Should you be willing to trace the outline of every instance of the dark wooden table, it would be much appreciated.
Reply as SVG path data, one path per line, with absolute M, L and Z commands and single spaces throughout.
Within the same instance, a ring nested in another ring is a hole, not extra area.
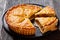
M 56 12 L 59 19 L 60 20 L 60 1 L 59 0 L 0 0 L 0 40 L 21 40 L 20 38 L 13 37 L 9 35 L 4 29 L 2 26 L 2 22 L 1 21 L 2 16 L 6 10 L 12 6 L 17 4 L 22 4 L 22 3 L 35 3 L 35 4 L 40 4 L 46 6 L 46 5 L 49 5 L 52 6 L 53 8 L 55 8 Z M 35 40 L 39 40 L 40 39 L 40 40 L 60 40 L 60 35 L 59 35 L 60 34 L 60 31 L 58 31 L 57 33 L 54 33 L 58 35 L 54 35 L 53 33 L 52 35 L 46 36 L 44 38 L 39 38 Z M 59 33 L 58 32 L 59 32 Z M 53 36 L 52 35 L 53 35 Z M 25 40 L 26 40 L 26 39 Z M 31 39 L 30 39 L 31 40 Z

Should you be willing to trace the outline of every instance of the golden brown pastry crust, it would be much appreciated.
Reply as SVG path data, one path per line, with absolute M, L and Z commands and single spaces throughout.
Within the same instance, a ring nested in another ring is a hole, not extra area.
M 55 17 L 41 17 L 39 18 L 35 18 L 35 21 L 36 19 L 38 24 L 39 22 L 38 26 L 39 25 L 40 30 L 42 33 L 46 33 L 48 31 L 53 31 L 57 29 L 56 25 L 58 21 L 59 20 Z
M 13 31 L 19 33 L 17 34 L 28 35 L 33 35 L 35 33 L 36 29 L 35 28 L 28 18 L 26 18 L 23 22 L 19 23 L 17 23 L 14 25 L 10 25 L 10 29 L 15 30 Z
M 45 7 L 39 12 L 34 15 L 37 16 L 43 16 L 41 17 L 46 16 L 48 16 L 46 17 L 52 16 L 52 17 L 56 15 L 55 13 L 56 13 L 54 9 L 52 7 L 48 6 Z
M 13 7 L 11 7 L 9 10 L 7 10 L 7 13 L 5 14 L 5 19 L 8 25 L 8 24 L 10 29 L 19 34 L 22 34 L 22 35 L 32 35 L 35 34 L 35 31 L 36 31 L 35 27 L 33 26 L 33 24 L 31 23 L 31 21 L 29 21 L 34 18 L 35 15 L 40 15 L 41 14 L 41 15 L 44 14 L 46 16 L 45 14 L 47 14 L 48 16 L 55 16 L 55 12 L 54 12 L 54 9 L 51 8 L 48 6 L 42 9 L 43 8 L 35 5 L 29 5 L 29 4 L 21 4 L 21 5 L 13 6 Z M 43 33 L 47 32 L 48 30 L 51 30 L 52 31 L 56 30 L 57 28 L 55 28 L 55 25 L 57 23 L 58 19 L 52 17 L 53 20 L 50 19 L 50 21 L 49 20 L 46 20 L 46 22 L 44 22 L 45 21 L 45 19 L 42 17 L 43 20 L 42 21 L 41 24 L 42 26 L 44 26 L 44 31 L 39 26 L 40 30 Z M 38 11 L 40 11 L 39 13 Z M 54 23 L 52 21 L 54 21 Z M 48 10 L 49 9 L 49 10 Z M 40 10 L 41 10 L 41 11 Z M 38 12 L 38 13 L 37 12 Z M 50 15 L 51 14 L 51 15 Z M 55 21 L 54 20 L 55 20 Z M 53 26 L 53 27 L 52 27 Z
M 43 8 L 35 5 L 28 5 L 25 7 L 25 11 L 24 11 L 28 18 L 29 18 L 34 14 L 42 9 Z
M 14 6 L 12 7 L 7 11 L 7 13 L 5 14 L 5 18 L 7 23 L 11 29 L 15 32 L 19 33 L 19 34 L 23 34 L 23 35 L 32 35 L 35 34 L 35 27 L 31 23 L 29 20 L 26 19 L 27 20 L 26 23 L 30 24 L 28 26 L 26 25 L 24 27 L 22 27 L 22 23 L 20 23 L 25 21 L 25 18 L 30 18 L 30 16 L 32 16 L 36 12 L 40 10 L 41 10 L 39 6 L 36 6 L 36 5 L 28 5 L 28 4 L 17 5 L 17 6 Z M 25 23 L 23 23 L 24 25 Z M 26 26 L 26 28 L 24 28 Z M 22 29 L 21 31 L 20 29 Z M 26 33 L 25 31 L 27 31 Z M 22 30 L 25 30 L 25 31 Z M 28 26 L 30 26 L 28 27 Z M 16 31 L 16 30 L 18 30 Z M 28 21 L 28 22 L 27 22 Z M 21 25 L 20 25 L 21 24 Z M 20 27 L 21 26 L 21 27 Z M 23 33 L 24 32 L 24 33 Z

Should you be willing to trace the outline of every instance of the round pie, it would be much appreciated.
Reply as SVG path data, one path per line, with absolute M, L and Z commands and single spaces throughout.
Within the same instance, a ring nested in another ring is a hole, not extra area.
M 36 28 L 34 26 L 31 21 L 32 19 L 34 19 L 36 15 L 39 15 L 42 14 L 42 13 L 45 14 L 45 13 L 47 13 L 46 15 L 47 15 L 50 17 L 48 14 L 51 14 L 51 15 L 55 18 L 54 16 L 55 16 L 55 12 L 53 10 L 52 15 L 50 11 L 52 10 L 50 7 L 49 12 L 47 11 L 44 13 L 42 12 L 43 11 L 43 9 L 45 9 L 44 11 L 47 9 L 48 10 L 47 8 L 46 9 L 44 8 L 42 9 L 42 7 L 39 6 L 36 6 L 36 5 L 31 5 L 31 4 L 21 4 L 21 5 L 16 5 L 16 6 L 11 7 L 10 9 L 7 10 L 7 13 L 5 14 L 5 20 L 6 20 L 6 22 L 8 25 L 10 29 L 19 34 L 22 34 L 22 35 L 34 35 L 36 31 Z M 38 12 L 40 13 L 38 14 Z M 40 29 L 40 30 L 42 30 Z M 42 10 L 42 11 L 41 11 Z M 41 12 L 40 11 L 41 11 Z M 48 12 L 48 13 L 47 12 Z M 40 16 L 41 17 L 41 16 Z M 43 16 L 44 17 L 44 16 Z M 44 21 L 43 22 L 44 22 Z M 43 25 L 43 24 L 42 24 Z M 52 29 L 51 29 L 52 30 Z M 48 31 L 49 31 L 49 30 Z
M 31 17 L 37 12 L 41 10 L 42 8 L 38 6 L 34 5 L 24 4 L 20 5 L 17 5 L 10 8 L 7 12 L 5 16 L 6 21 L 9 26 L 10 29 L 17 33 L 25 35 L 31 35 L 35 34 L 36 29 L 32 23 L 31 24 L 30 17 Z

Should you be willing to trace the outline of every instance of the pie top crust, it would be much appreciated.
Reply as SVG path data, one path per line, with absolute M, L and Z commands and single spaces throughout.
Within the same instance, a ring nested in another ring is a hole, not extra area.
M 36 18 L 34 19 L 39 21 L 41 25 L 46 26 L 52 24 L 56 19 L 56 17 L 39 17 L 41 18 Z
M 35 13 L 42 9 L 41 7 L 35 5 L 28 5 L 28 4 L 17 5 L 17 6 L 14 6 L 12 7 L 7 11 L 7 13 L 5 14 L 5 19 L 10 28 L 14 31 L 16 31 L 17 33 L 20 33 L 21 31 L 23 32 L 21 34 L 23 34 L 24 31 L 23 30 L 26 30 L 27 32 L 26 31 L 24 35 L 32 35 L 32 34 L 35 34 L 35 28 L 31 22 L 30 19 L 29 19 L 31 16 L 34 15 Z M 22 30 L 19 30 L 19 28 Z M 17 28 L 18 28 L 18 29 Z M 17 31 L 16 30 L 17 30 Z M 28 31 L 27 30 L 28 30 Z
M 51 8 L 51 7 L 48 6 L 42 9 L 42 7 L 39 6 L 36 6 L 36 5 L 30 5 L 30 4 L 21 4 L 21 5 L 17 5 L 10 8 L 9 10 L 7 10 L 6 14 L 5 14 L 5 19 L 8 25 L 9 25 L 9 28 L 11 28 L 11 30 L 13 30 L 15 32 L 19 33 L 19 34 L 23 34 L 23 35 L 32 35 L 32 34 L 35 34 L 36 29 L 33 24 L 31 23 L 31 21 L 30 21 L 32 18 L 34 18 L 35 15 L 35 13 L 36 15 L 40 15 L 40 14 L 52 14 L 52 15 L 55 15 L 55 12 L 54 9 Z M 47 17 L 45 19 L 44 16 L 39 18 L 35 18 L 37 20 L 41 23 L 42 26 L 50 25 L 51 23 L 56 20 L 56 17 L 51 17 L 51 18 Z M 48 10 L 48 9 L 50 9 Z M 54 19 L 52 20 L 52 19 Z M 37 12 L 38 12 L 38 13 Z M 34 15 L 34 16 L 33 16 Z M 30 18 L 31 18 L 31 19 Z M 46 20 L 46 21 L 45 21 Z
M 8 10 L 9 12 L 10 13 L 14 15 L 27 16 L 27 18 L 29 18 L 34 14 L 43 8 L 35 5 L 23 4 L 22 4 L 20 5 L 14 6 Z

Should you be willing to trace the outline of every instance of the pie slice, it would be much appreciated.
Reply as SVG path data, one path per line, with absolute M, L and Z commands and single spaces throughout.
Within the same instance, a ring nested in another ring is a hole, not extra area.
M 26 15 L 22 12 L 24 12 L 24 8 L 23 10 L 22 6 L 16 5 L 18 6 L 14 6 L 9 9 L 5 15 L 6 21 L 10 24 L 11 23 L 12 25 L 14 22 L 15 25 L 15 23 L 23 21 L 26 17 Z M 12 22 L 13 22 L 13 23 L 12 23 Z
M 14 25 L 10 25 L 10 29 L 19 34 L 24 35 L 34 35 L 36 31 L 36 29 L 33 24 L 32 24 L 28 18 L 24 18 L 26 19 L 22 21 L 23 22 L 17 23 Z
M 37 16 L 43 16 L 41 17 L 46 16 L 55 16 L 56 14 L 55 15 L 55 10 L 49 6 L 44 7 L 40 12 L 39 12 L 34 15 Z
M 24 8 L 24 12 L 27 16 L 27 17 L 32 19 L 34 14 L 42 9 L 42 7 L 34 5 L 26 5 Z
M 24 35 L 31 35 L 35 34 L 36 30 L 34 26 L 28 18 L 26 18 L 20 25 L 21 29 L 20 33 Z
M 42 17 L 38 18 L 35 18 L 36 22 L 39 26 L 40 31 L 43 33 L 45 33 L 49 31 L 53 31 L 57 29 L 56 24 L 57 26 L 58 19 L 55 17 Z

